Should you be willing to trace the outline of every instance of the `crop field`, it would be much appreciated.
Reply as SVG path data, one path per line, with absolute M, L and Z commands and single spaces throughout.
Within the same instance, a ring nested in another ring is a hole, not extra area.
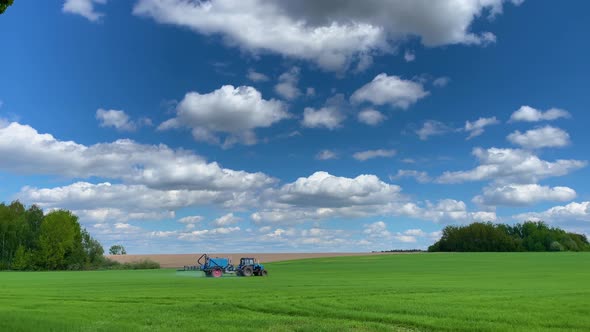
M 469 331 L 590 331 L 590 253 L 467 253 L 463 254 L 420 254 L 335 257 L 268 263 L 269 277 L 197 278 L 171 269 L 134 271 L 44 272 L 0 272 L 0 331 L 184 331 L 197 330 L 212 331 L 255 330 L 278 331 Z

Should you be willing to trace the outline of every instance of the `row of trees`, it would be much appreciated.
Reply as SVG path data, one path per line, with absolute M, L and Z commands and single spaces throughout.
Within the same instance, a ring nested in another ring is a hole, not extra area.
M 62 210 L 54 211 L 46 214 L 37 206 L 33 205 L 27 209 L 20 202 L 16 201 L 8 205 L 0 204 L 0 270 L 6 269 L 19 270 L 75 270 L 95 268 L 104 265 L 105 261 L 103 248 L 97 240 L 91 237 L 86 230 L 81 228 L 77 217 L 68 211 Z
M 448 226 L 444 228 L 441 239 L 427 249 L 432 252 L 478 252 L 493 251 L 498 252 L 521 251 L 590 251 L 590 245 L 585 235 L 567 232 L 559 228 L 549 227 L 543 222 L 534 222 L 528 221 L 521 224 L 512 225 L 475 222 L 466 226 Z

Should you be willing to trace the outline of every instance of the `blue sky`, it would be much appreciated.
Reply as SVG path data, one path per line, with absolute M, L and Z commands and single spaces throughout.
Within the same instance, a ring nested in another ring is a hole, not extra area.
M 590 7 L 586 2 L 512 1 L 379 1 L 287 2 L 244 0 L 181 1 L 177 0 L 69 0 L 15 3 L 0 18 L 0 30 L 5 31 L 0 52 L 0 199 L 41 205 L 45 210 L 64 208 L 75 211 L 84 226 L 106 246 L 120 242 L 134 253 L 217 251 L 295 252 L 300 251 L 354 251 L 423 248 L 437 240 L 444 225 L 484 221 L 511 223 L 537 219 L 573 231 L 590 234 L 590 197 L 587 147 L 590 97 L 587 91 L 590 51 L 586 34 L 590 27 L 584 15 Z

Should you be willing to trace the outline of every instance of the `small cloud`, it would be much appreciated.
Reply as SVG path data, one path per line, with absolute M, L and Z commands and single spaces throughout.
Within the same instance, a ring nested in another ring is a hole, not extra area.
M 509 122 L 516 122 L 520 121 L 529 122 L 550 121 L 555 120 L 561 118 L 571 118 L 571 114 L 564 110 L 556 108 L 552 108 L 544 112 L 536 109 L 532 107 L 526 105 L 521 107 L 511 115 Z
M 128 115 L 124 111 L 120 110 L 107 110 L 100 108 L 96 112 L 96 119 L 99 120 L 99 125 L 102 127 L 112 127 L 120 131 L 134 131 L 140 126 L 152 125 L 151 119 L 146 118 L 142 118 L 138 121 L 132 121 Z
M 404 56 L 405 61 L 407 62 L 411 62 L 415 60 L 415 54 L 414 52 L 410 50 L 406 50 Z
M 107 0 L 66 0 L 61 10 L 65 13 L 75 14 L 80 15 L 86 18 L 92 22 L 98 22 L 104 15 L 104 13 L 99 12 L 94 9 L 95 4 L 99 4 L 103 5 L 107 3 Z
M 321 160 L 327 160 L 339 158 L 335 152 L 326 149 L 321 151 L 316 155 L 316 159 Z
M 480 118 L 474 122 L 466 121 L 465 128 L 465 132 L 466 130 L 469 134 L 467 141 L 475 137 L 479 136 L 484 133 L 484 129 L 486 126 L 498 124 L 501 122 L 495 118 L 497 117 L 491 117 L 489 118 Z
M 247 74 L 247 78 L 252 81 L 255 82 L 265 82 L 270 80 L 268 76 L 264 74 L 254 71 L 256 70 L 250 69 L 249 69 Z
M 353 154 L 353 158 L 360 161 L 367 161 L 365 160 L 381 157 L 386 158 L 393 157 L 397 152 L 398 151 L 392 149 L 392 150 L 379 149 L 377 150 L 370 150 L 359 152 Z
M 454 130 L 445 124 L 441 122 L 433 120 L 428 120 L 424 123 L 423 127 L 416 131 L 421 141 L 422 140 L 428 140 L 429 137 L 434 136 L 438 136 L 443 135 Z
M 448 77 L 438 77 L 440 78 L 436 78 L 433 82 L 433 85 L 437 87 L 445 87 L 450 82 L 450 78 Z
M 292 69 L 284 73 L 279 76 L 279 81 L 277 85 L 275 85 L 275 92 L 287 100 L 291 100 L 297 98 L 301 93 L 297 86 L 299 80 L 300 70 L 298 67 L 293 67 Z
M 380 112 L 373 109 L 365 109 L 358 113 L 358 121 L 365 124 L 372 126 L 375 126 L 379 124 L 387 119 L 387 117 Z
M 423 171 L 409 170 L 398 170 L 397 174 L 393 176 L 389 176 L 390 180 L 397 180 L 406 177 L 410 177 L 414 178 L 417 182 L 422 183 L 427 183 L 432 181 L 432 179 L 428 174 L 428 173 Z

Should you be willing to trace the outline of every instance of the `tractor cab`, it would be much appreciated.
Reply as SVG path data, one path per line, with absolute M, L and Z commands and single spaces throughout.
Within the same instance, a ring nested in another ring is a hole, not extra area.
M 256 259 L 254 258 L 241 258 L 240 261 L 240 266 L 248 266 L 248 265 L 252 266 L 258 263 Z

